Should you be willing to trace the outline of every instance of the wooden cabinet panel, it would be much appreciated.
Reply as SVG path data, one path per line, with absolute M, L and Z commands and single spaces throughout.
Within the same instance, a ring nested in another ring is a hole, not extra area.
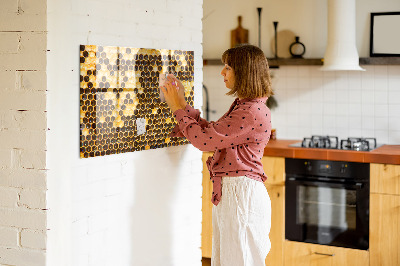
M 385 266 L 400 265 L 400 196 L 394 195 L 371 194 L 370 199 L 370 254 L 371 266 Z
M 380 193 L 387 194 L 400 195 L 400 165 L 380 164 L 370 164 L 370 189 L 371 193 Z
M 212 184 L 210 181 L 210 177 L 208 169 L 206 165 L 206 162 L 209 156 L 212 156 L 213 153 L 209 152 L 205 152 L 202 157 L 203 165 L 203 179 L 202 184 L 203 188 L 202 199 L 202 238 L 201 243 L 202 241 L 202 257 L 211 258 L 212 252 L 212 207 L 213 205 L 211 201 L 212 191 Z
M 284 186 L 277 186 L 265 184 L 271 201 L 272 212 L 271 213 L 271 230 L 269 235 L 271 243 L 271 249 L 266 258 L 266 266 L 272 266 L 283 265 L 284 236 L 285 230 L 285 225 L 284 220 L 285 216 L 284 209 L 285 211 L 284 205 L 285 193 L 284 195 L 285 190 Z
M 364 266 L 369 265 L 369 255 L 368 251 L 344 248 L 329 246 L 311 244 L 291 241 L 285 241 L 284 245 L 285 247 L 284 265 L 287 266 Z
M 276 157 L 264 156 L 262 159 L 263 168 L 268 178 L 267 179 L 265 183 L 267 184 L 280 185 L 284 185 L 285 183 L 285 158 L 281 157 Z

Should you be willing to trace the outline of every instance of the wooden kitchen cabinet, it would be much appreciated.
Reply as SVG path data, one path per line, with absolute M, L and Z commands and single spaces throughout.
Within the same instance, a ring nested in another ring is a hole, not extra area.
M 355 266 L 365 266 L 369 265 L 369 255 L 368 251 L 345 248 L 321 245 L 290 241 L 286 240 L 284 244 L 285 248 L 284 249 L 285 254 L 284 265 L 287 266 Z
M 382 164 L 378 164 L 370 163 L 370 189 L 371 193 L 378 193 L 396 195 L 400 195 L 400 165 Z
M 208 169 L 206 165 L 206 160 L 207 162 L 208 157 L 214 154 L 210 152 L 204 152 L 202 156 L 203 166 L 203 179 L 202 184 L 203 188 L 202 197 L 202 228 L 201 241 L 202 257 L 211 258 L 212 252 L 212 207 L 213 205 L 211 201 L 212 191 L 212 182 L 210 181 L 210 177 Z
M 268 178 L 265 183 L 271 202 L 271 230 L 269 235 L 271 243 L 271 249 L 266 259 L 266 266 L 270 266 L 283 265 L 284 236 L 285 234 L 285 187 L 284 188 L 285 180 L 285 158 L 281 157 L 276 157 L 264 156 L 262 159 L 263 168 Z
M 264 156 L 261 161 L 262 162 L 264 171 L 268 178 L 265 182 L 265 184 L 274 185 L 283 185 L 284 187 L 285 181 L 285 158 L 281 157 L 278 157 Z
M 271 201 L 271 228 L 269 236 L 271 243 L 271 249 L 268 254 L 266 258 L 266 266 L 270 266 L 283 265 L 284 236 L 285 234 L 285 224 L 284 220 L 285 216 L 284 209 L 285 211 L 285 204 L 284 200 L 285 196 L 285 187 L 283 186 L 271 185 L 265 184 Z
M 373 193 L 370 198 L 370 254 L 371 266 L 385 266 L 400 265 L 400 196 L 396 195 L 391 195 L 377 194 Z
M 400 183 L 400 165 L 378 164 L 370 164 L 371 172 L 370 176 L 371 182 L 370 209 L 370 266 L 383 266 L 400 265 Z

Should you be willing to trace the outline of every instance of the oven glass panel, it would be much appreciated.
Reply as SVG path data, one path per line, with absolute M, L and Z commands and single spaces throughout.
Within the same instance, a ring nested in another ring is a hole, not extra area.
M 339 229 L 339 231 L 344 231 L 350 229 L 356 229 L 356 191 L 342 188 L 317 187 L 311 186 L 298 186 L 297 197 L 298 209 L 297 222 L 299 224 L 305 224 L 309 226 L 316 226 L 320 228 L 332 228 Z M 327 239 L 319 239 L 324 242 L 329 240 Z M 317 234 L 324 238 L 323 234 Z

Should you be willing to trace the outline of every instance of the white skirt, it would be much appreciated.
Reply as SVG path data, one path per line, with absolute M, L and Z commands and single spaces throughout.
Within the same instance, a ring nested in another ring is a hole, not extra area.
M 212 250 L 212 266 L 261 266 L 265 265 L 265 259 L 271 247 L 269 236 L 271 221 L 271 202 L 267 191 L 263 183 L 244 176 L 238 177 L 222 177 L 222 195 L 221 200 L 217 206 L 213 205 L 212 218 L 213 227 Z

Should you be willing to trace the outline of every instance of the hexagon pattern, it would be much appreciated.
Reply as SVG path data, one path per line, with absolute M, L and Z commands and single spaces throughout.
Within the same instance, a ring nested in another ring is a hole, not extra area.
M 80 45 L 80 157 L 84 158 L 108 155 L 187 144 L 189 142 L 184 138 L 168 137 L 175 125 L 175 121 L 170 110 L 165 102 L 161 102 L 159 94 L 159 73 L 172 73 L 184 84 L 186 101 L 193 106 L 194 94 L 194 55 L 192 51 L 101 46 L 91 45 Z

